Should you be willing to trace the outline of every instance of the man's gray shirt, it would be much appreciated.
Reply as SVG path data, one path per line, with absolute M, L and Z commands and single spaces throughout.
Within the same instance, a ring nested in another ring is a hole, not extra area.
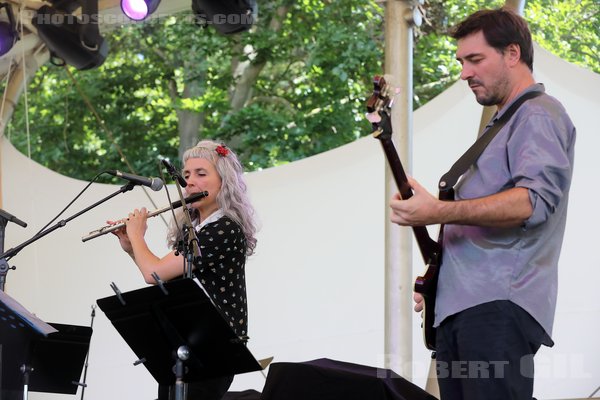
M 436 327 L 447 317 L 473 306 L 496 300 L 509 300 L 521 307 L 534 317 L 547 333 L 551 336 L 556 303 L 558 278 L 557 267 L 565 228 L 569 190 L 572 176 L 576 130 L 562 105 L 554 97 L 544 94 L 523 103 L 487 147 L 476 162 L 463 176 L 454 189 L 456 200 L 484 197 L 515 187 L 527 187 L 533 210 L 532 216 L 520 227 L 502 228 L 460 225 L 446 225 L 444 231 L 443 256 L 438 285 L 435 319 Z M 544 91 L 543 84 L 534 84 L 520 95 L 532 90 Z M 505 106 L 493 120 L 499 117 L 513 102 Z

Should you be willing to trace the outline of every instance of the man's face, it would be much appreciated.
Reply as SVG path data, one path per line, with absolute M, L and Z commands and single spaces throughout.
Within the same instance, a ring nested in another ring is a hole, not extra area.
M 482 105 L 488 106 L 501 104 L 508 94 L 510 89 L 509 74 L 509 70 L 506 64 L 504 55 L 488 44 L 484 36 L 482 30 L 472 34 L 458 40 L 458 45 L 456 54 L 456 58 L 462 65 L 461 79 L 467 81 L 476 98 L 477 102 Z

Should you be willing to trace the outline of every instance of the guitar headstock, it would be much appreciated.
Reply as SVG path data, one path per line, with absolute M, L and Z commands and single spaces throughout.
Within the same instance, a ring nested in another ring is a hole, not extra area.
M 382 135 L 387 135 L 391 136 L 392 132 L 391 121 L 391 109 L 393 105 L 394 95 L 398 93 L 398 90 L 392 87 L 384 76 L 375 76 L 373 80 L 373 93 L 368 99 L 366 104 L 367 110 L 367 118 L 371 123 L 374 130 L 373 135 L 377 138 Z
M 378 111 L 391 109 L 393 99 L 389 95 L 389 87 L 385 77 L 381 76 L 375 76 L 373 79 L 373 92 L 367 101 L 367 109 L 368 113 L 378 112 Z

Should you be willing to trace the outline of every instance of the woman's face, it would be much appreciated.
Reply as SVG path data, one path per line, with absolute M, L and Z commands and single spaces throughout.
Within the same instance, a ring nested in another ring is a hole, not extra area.
M 202 211 L 207 210 L 211 212 L 218 207 L 216 198 L 221 188 L 221 178 L 212 162 L 203 158 L 190 158 L 185 163 L 183 171 L 183 176 L 187 182 L 186 191 L 188 195 L 205 191 L 208 191 L 208 196 L 192 204 L 192 207 L 199 209 L 202 216 Z

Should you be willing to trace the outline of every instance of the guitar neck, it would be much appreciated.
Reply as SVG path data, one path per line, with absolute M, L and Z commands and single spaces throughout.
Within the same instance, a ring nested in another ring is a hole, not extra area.
M 376 136 L 380 141 L 387 159 L 402 200 L 408 200 L 413 194 L 404 169 L 395 147 L 390 137 L 386 135 Z M 412 228 L 421 254 L 424 260 L 425 264 L 429 264 L 433 260 L 440 254 L 441 249 L 440 244 L 430 238 L 429 234 L 425 226 L 413 226 Z

